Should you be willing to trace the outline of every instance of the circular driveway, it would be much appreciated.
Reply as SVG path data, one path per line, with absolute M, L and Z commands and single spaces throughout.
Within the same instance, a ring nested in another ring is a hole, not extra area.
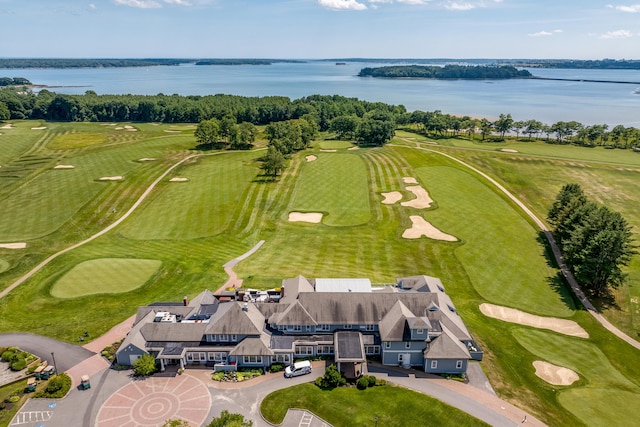
M 167 419 L 182 419 L 195 426 L 204 424 L 211 407 L 211 397 L 208 389 L 202 381 L 189 375 L 183 375 L 175 378 L 148 378 L 141 380 L 136 380 L 124 386 L 111 395 L 101 407 L 97 416 L 96 427 L 116 427 L 125 426 L 132 427 L 155 426 L 162 425 Z

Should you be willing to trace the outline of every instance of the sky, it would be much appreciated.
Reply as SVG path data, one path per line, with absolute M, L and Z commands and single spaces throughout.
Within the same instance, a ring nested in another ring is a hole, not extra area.
M 621 3 L 589 0 L 0 0 L 0 57 L 95 58 L 401 58 L 505 58 L 640 59 L 640 0 Z

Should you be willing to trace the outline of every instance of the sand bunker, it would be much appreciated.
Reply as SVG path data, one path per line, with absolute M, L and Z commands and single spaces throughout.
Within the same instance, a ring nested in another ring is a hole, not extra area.
M 121 176 L 113 176 L 109 177 L 102 177 L 98 179 L 101 181 L 118 181 L 123 179 L 123 177 Z
M 13 124 L 6 124 L 1 127 L 0 128 L 1 129 L 10 129 L 14 128 Z
M 317 158 L 317 156 L 313 155 L 309 155 L 305 157 L 306 161 L 309 162 L 315 161 Z
M 505 148 L 501 148 L 503 149 L 500 149 L 500 151 L 510 153 L 518 153 L 518 150 Z
M 456 237 L 444 233 L 432 225 L 420 216 L 412 216 L 410 218 L 412 222 L 412 228 L 405 230 L 402 237 L 408 239 L 415 239 L 419 238 L 423 235 L 434 240 L 451 241 L 457 241 Z
M 179 130 L 164 130 L 164 132 L 169 133 L 181 133 L 181 131 Z
M 33 127 L 30 129 L 35 130 L 41 130 L 46 129 L 46 126 L 42 127 Z
M 337 152 L 337 150 L 335 149 L 322 149 L 319 151 L 324 152 Z
M 71 165 L 57 165 L 53 168 L 56 169 L 72 169 L 76 167 L 72 165 Z
M 416 178 L 410 177 L 403 177 L 403 182 L 406 184 L 418 184 L 418 180 L 417 182 Z
M 122 127 L 116 127 L 115 130 L 121 130 L 124 128 Z
M 124 129 L 134 129 L 134 127 L 130 125 L 126 125 L 122 127 L 124 127 Z
M 412 192 L 417 198 L 400 204 L 403 206 L 412 207 L 418 209 L 422 209 L 429 208 L 433 200 L 429 196 L 426 190 L 419 186 L 411 186 L 405 188 Z
M 10 243 L 6 244 L 0 244 L 0 248 L 11 249 L 23 249 L 27 247 L 27 244 L 25 243 Z
M 536 368 L 535 374 L 548 383 L 555 385 L 567 386 L 570 385 L 579 379 L 579 375 L 577 373 L 570 369 L 558 366 L 542 361 L 534 361 L 532 365 Z
M 397 191 L 392 191 L 394 192 L 382 193 L 381 193 L 384 198 L 385 196 L 385 199 L 381 202 L 384 204 L 394 204 L 403 198 L 401 193 Z
M 170 182 L 185 182 L 189 180 L 188 178 L 180 177 L 175 177 L 170 179 Z
M 346 150 L 350 151 L 358 150 L 361 148 L 357 146 L 353 146 L 355 147 L 351 147 Z
M 105 123 L 101 124 L 101 126 L 115 126 L 118 124 L 114 123 Z
M 290 212 L 288 219 L 291 222 L 301 222 L 316 223 L 320 223 L 322 219 L 323 215 L 322 213 L 308 213 L 294 212 Z
M 519 310 L 491 304 L 484 303 L 479 306 L 482 313 L 486 316 L 509 322 L 537 328 L 546 329 L 567 335 L 584 338 L 588 338 L 589 334 L 579 325 L 574 321 L 549 317 L 544 317 L 530 314 Z
M 149 161 L 154 161 L 158 159 L 155 158 L 142 158 L 138 160 L 142 162 Z

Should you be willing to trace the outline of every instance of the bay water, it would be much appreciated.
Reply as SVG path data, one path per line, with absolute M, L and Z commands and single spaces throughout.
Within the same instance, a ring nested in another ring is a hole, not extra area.
M 0 69 L 0 77 L 25 77 L 35 84 L 51 86 L 48 90 L 58 93 L 81 94 L 90 89 L 99 94 L 130 94 L 151 95 L 162 94 L 198 95 L 228 94 L 259 97 L 276 95 L 297 99 L 313 94 L 332 95 L 336 94 L 370 101 L 404 105 L 409 111 L 418 110 L 429 111 L 440 110 L 444 113 L 493 118 L 510 113 L 515 120 L 536 119 L 548 124 L 573 120 L 586 124 L 607 124 L 612 127 L 618 124 L 640 128 L 640 70 L 601 70 L 529 69 L 534 76 L 556 78 L 586 80 L 631 81 L 639 84 L 626 84 L 524 79 L 498 80 L 444 80 L 357 78 L 360 68 L 388 65 L 372 62 L 348 62 L 342 66 L 330 61 L 311 60 L 301 63 L 275 63 L 271 65 L 216 65 L 198 66 L 191 64 L 134 68 L 28 69 Z

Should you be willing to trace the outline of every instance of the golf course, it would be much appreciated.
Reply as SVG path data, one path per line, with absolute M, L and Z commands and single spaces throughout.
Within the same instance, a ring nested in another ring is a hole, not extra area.
M 629 150 L 578 147 L 511 138 L 499 143 L 461 137 L 432 140 L 408 128 L 396 131 L 394 139 L 384 147 L 356 147 L 348 141 L 336 141 L 332 133 L 320 133 L 307 149 L 292 154 L 277 179 L 263 177 L 259 161 L 267 144 L 261 134 L 251 151 L 198 150 L 193 125 L 145 123 L 72 123 L 12 120 L 0 125 L 0 291 L 7 289 L 52 255 L 60 253 L 0 299 L 0 332 L 24 331 L 76 343 L 86 330 L 94 338 L 135 313 L 138 306 L 158 301 L 180 301 L 206 290 L 217 291 L 228 279 L 222 265 L 266 241 L 256 252 L 233 267 L 245 287 L 266 289 L 280 286 L 282 279 L 296 276 L 369 278 L 374 285 L 393 284 L 396 278 L 422 274 L 439 277 L 468 328 L 484 352 L 482 367 L 498 395 L 550 425 L 634 425 L 640 402 L 640 351 L 611 334 L 581 306 L 562 277 L 543 234 L 530 217 L 490 181 L 454 159 L 463 161 L 498 181 L 543 221 L 561 186 L 578 182 L 589 197 L 620 212 L 631 223 L 636 245 L 640 240 L 640 154 Z M 636 255 L 625 269 L 628 281 L 608 298 L 593 302 L 607 319 L 636 340 L 640 334 L 640 257 Z M 534 362 L 546 362 L 547 372 L 559 373 L 560 382 L 540 373 Z M 487 303 L 503 316 L 484 314 Z

